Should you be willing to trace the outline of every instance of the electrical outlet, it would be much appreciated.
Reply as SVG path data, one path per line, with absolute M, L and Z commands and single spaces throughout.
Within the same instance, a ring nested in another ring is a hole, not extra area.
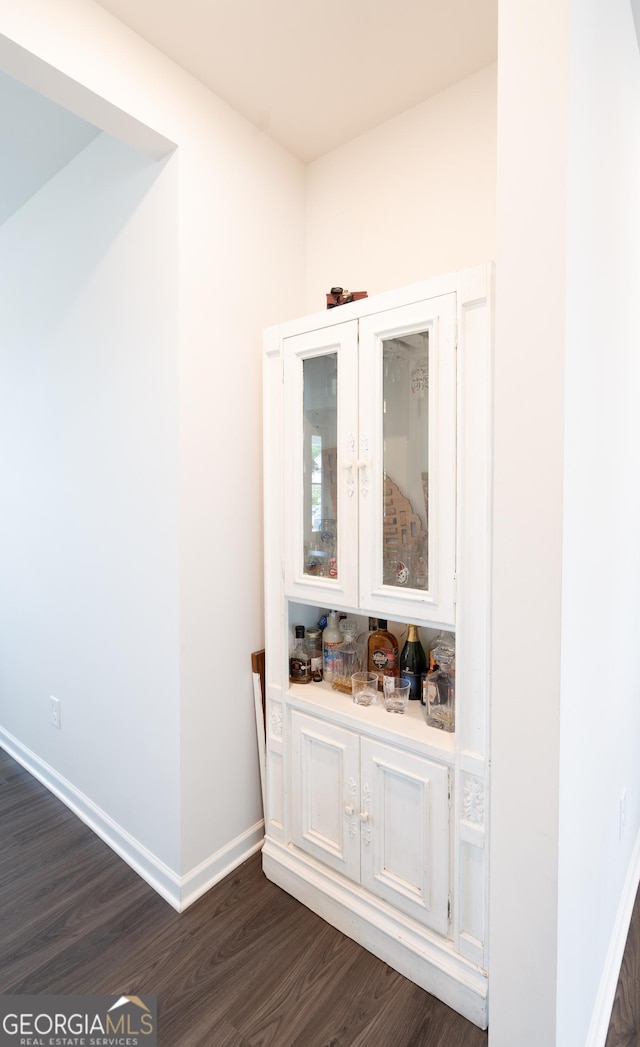
M 620 798 L 619 811 L 619 838 L 622 839 L 625 827 L 626 809 L 626 802 L 627 792 L 626 788 L 623 788 Z
M 55 728 L 60 729 L 61 727 L 61 700 L 53 696 L 50 696 L 50 722 Z

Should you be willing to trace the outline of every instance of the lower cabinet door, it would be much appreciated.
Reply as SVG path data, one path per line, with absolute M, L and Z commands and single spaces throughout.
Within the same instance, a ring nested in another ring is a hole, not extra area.
M 361 854 L 361 883 L 368 890 L 440 934 L 447 935 L 449 926 L 449 773 L 447 767 L 368 738 L 362 738 L 361 743 Z
M 359 736 L 351 731 L 291 710 L 291 822 L 292 841 L 296 847 L 321 861 L 327 866 L 356 881 L 360 875 L 360 843 Z

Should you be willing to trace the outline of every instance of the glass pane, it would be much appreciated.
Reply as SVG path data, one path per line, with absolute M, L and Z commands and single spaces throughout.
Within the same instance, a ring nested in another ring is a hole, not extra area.
M 383 582 L 387 585 L 420 589 L 428 589 L 428 514 L 429 410 L 429 331 L 425 331 L 383 340 L 383 460 L 384 482 L 383 533 Z
M 304 521 L 304 573 L 317 577 L 337 577 L 337 354 L 333 353 L 303 360 L 304 453 L 303 457 Z

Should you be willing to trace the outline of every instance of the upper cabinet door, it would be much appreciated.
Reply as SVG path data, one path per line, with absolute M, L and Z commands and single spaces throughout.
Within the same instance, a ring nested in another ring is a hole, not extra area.
M 364 317 L 360 322 L 359 400 L 360 404 L 359 451 L 360 549 L 359 607 L 384 617 L 453 626 L 455 618 L 456 376 L 456 294 L 452 293 Z
M 357 606 L 358 540 L 357 451 L 358 402 L 358 321 L 350 321 L 284 339 L 284 436 L 285 594 L 329 608 L 344 605 Z

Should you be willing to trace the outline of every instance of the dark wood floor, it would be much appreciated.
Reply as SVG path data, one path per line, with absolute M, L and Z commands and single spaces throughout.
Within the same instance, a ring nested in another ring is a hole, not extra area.
M 0 749 L 0 994 L 117 994 L 158 996 L 159 1047 L 486 1047 L 488 1035 L 409 982 L 263 878 L 257 854 L 182 914 L 176 913 L 72 813 Z M 631 936 L 606 1047 L 639 1047 L 637 1017 L 640 1012 L 640 914 L 636 905 L 635 932 Z
M 640 890 L 636 898 L 619 978 L 605 1047 L 640 1047 Z

